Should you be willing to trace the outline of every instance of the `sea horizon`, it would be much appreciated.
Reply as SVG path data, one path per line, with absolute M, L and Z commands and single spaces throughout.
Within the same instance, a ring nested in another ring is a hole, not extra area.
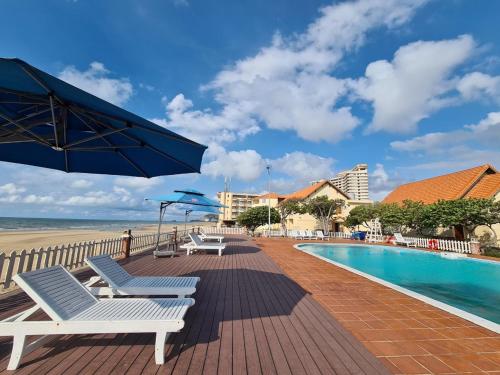
M 39 231 L 65 229 L 83 229 L 104 230 L 113 230 L 119 228 L 123 228 L 123 224 L 129 224 L 130 229 L 135 229 L 147 225 L 154 225 L 159 222 L 152 220 L 134 220 L 112 219 L 92 219 L 70 218 L 55 218 L 25 217 L 0 217 L 0 232 L 13 231 Z M 166 224 L 172 224 L 174 223 L 183 224 L 185 221 L 177 220 L 170 220 L 162 222 Z M 197 220 L 189 222 L 199 222 L 202 220 Z

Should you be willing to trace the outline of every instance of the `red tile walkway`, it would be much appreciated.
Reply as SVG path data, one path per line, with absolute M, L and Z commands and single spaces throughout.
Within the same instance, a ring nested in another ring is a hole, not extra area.
M 332 315 L 395 373 L 408 374 L 485 374 L 500 373 L 500 335 L 408 296 L 340 268 L 292 248 L 297 241 L 289 239 L 256 239 L 258 246 L 277 263 L 285 274 L 306 290 L 329 311 Z

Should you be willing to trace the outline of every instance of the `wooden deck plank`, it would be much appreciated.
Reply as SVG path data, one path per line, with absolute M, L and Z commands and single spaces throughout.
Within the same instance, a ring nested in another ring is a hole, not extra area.
M 129 374 L 273 374 L 389 373 L 373 356 L 296 283 L 284 275 L 276 263 L 252 242 L 241 238 L 232 238 L 223 257 L 201 254 L 155 259 L 149 254 L 137 255 L 121 262 L 130 273 L 136 275 L 196 275 L 202 278 L 195 296 L 196 304 L 187 312 L 185 329 L 170 337 L 165 348 L 165 365 L 159 366 L 154 363 L 154 334 L 93 335 L 67 336 L 35 351 L 23 359 L 21 367 L 15 374 L 92 374 L 96 373 Z M 25 294 L 0 297 L 0 316 L 7 316 L 32 304 Z M 0 338 L 0 374 L 4 374 L 10 352 L 11 338 Z M 93 274 L 89 271 L 85 271 L 77 276 L 83 280 Z

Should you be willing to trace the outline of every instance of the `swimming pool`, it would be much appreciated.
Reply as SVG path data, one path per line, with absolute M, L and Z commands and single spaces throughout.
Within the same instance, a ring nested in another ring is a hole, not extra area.
M 495 323 L 496 330 L 500 321 L 500 262 L 488 261 L 466 258 L 448 259 L 437 253 L 394 247 L 363 245 L 325 244 L 308 244 L 295 245 L 299 249 L 360 274 L 366 274 L 390 283 L 487 320 Z

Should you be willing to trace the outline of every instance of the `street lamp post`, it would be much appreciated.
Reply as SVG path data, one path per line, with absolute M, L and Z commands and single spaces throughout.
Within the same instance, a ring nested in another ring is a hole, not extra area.
M 271 195 L 270 186 L 270 172 L 271 166 L 268 164 L 266 167 L 268 175 L 268 237 L 270 237 L 271 225 Z

